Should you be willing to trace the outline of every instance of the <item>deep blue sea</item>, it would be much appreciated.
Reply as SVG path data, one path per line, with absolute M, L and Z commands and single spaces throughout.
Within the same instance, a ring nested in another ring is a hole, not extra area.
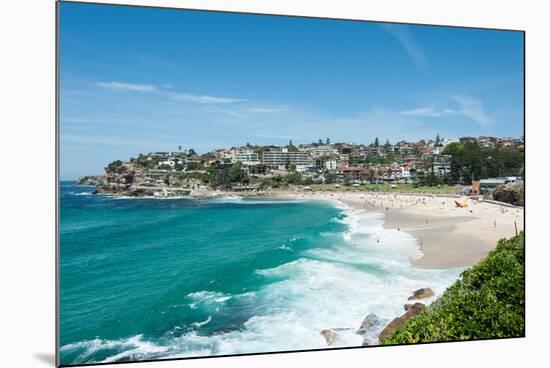
M 384 324 L 403 312 L 403 304 L 414 289 L 430 286 L 438 295 L 456 279 L 459 270 L 428 270 L 411 267 L 409 259 L 420 255 L 415 240 L 404 232 L 382 229 L 384 214 L 351 209 L 336 203 L 308 201 L 229 198 L 207 199 L 167 199 L 121 198 L 91 194 L 93 187 L 77 186 L 72 182 L 62 182 L 60 197 L 60 336 L 62 364 L 72 364 L 297 350 L 328 347 L 320 331 L 327 328 L 340 328 L 335 346 L 359 346 L 364 338 L 355 333 L 365 315 L 375 314 L 381 323 L 366 337 L 373 343 Z

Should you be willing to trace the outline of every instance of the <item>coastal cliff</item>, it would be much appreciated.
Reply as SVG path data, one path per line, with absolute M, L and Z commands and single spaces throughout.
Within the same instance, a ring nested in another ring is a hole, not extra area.
M 193 191 L 207 190 L 200 180 L 188 176 L 182 173 L 159 169 L 150 169 L 144 168 L 135 162 L 118 161 L 114 161 L 105 168 L 105 175 L 99 176 L 86 176 L 78 178 L 77 184 L 82 185 L 91 185 L 97 187 L 93 194 L 105 194 L 121 196 L 140 197 L 148 196 L 161 197 L 170 197 L 188 195 Z

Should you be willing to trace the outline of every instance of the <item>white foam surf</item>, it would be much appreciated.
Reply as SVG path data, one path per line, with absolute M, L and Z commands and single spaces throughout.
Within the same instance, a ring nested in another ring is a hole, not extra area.
M 212 320 L 212 316 L 208 316 L 206 320 L 204 321 L 191 323 L 192 327 L 197 328 L 197 329 L 207 324 Z
M 215 303 L 222 304 L 232 298 L 232 296 L 224 294 L 219 292 L 207 291 L 197 291 L 199 292 L 194 292 L 187 295 L 193 302 L 192 304 L 211 304 Z

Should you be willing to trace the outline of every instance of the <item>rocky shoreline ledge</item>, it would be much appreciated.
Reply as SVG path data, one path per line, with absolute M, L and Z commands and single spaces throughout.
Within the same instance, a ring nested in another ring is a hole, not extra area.
M 115 183 L 107 181 L 102 177 L 86 177 L 78 178 L 77 185 L 90 186 L 96 187 L 92 194 L 101 194 L 122 197 L 151 198 L 176 198 L 187 197 L 199 199 L 222 197 L 250 197 L 269 196 L 270 192 L 256 190 L 242 191 L 236 190 L 230 191 L 214 190 L 198 183 L 181 186 L 159 185 L 142 185 L 123 183 Z
M 421 313 L 426 306 L 419 300 L 425 300 L 434 296 L 434 292 L 429 288 L 422 288 L 414 291 L 408 300 L 413 302 L 404 305 L 405 313 L 395 318 L 388 324 L 384 327 L 384 323 L 377 315 L 370 314 L 365 317 L 360 326 L 355 333 L 363 337 L 363 346 L 377 345 L 381 343 L 407 321 Z M 352 328 L 327 328 L 319 332 L 324 338 L 328 346 L 332 346 L 337 342 L 339 337 L 342 332 L 354 330 Z M 378 338 L 374 340 L 366 336 L 369 332 L 378 330 L 382 329 L 378 334 Z

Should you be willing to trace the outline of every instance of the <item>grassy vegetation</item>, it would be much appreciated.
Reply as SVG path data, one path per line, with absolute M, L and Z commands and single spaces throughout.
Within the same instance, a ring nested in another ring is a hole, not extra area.
M 497 246 L 483 261 L 463 272 L 460 278 L 435 302 L 395 331 L 385 340 L 382 344 L 405 344 L 423 342 L 434 342 L 524 336 L 525 293 L 524 282 L 524 233 L 507 240 L 500 240 Z
M 388 184 L 362 184 L 358 186 L 341 184 L 337 187 L 333 184 L 313 184 L 308 186 L 315 191 L 365 191 L 380 192 L 411 193 L 451 194 L 457 194 L 464 187 L 460 185 L 423 186 L 416 186 L 413 184 L 396 184 L 392 185 Z M 303 189 L 305 186 L 297 186 L 298 189 Z

